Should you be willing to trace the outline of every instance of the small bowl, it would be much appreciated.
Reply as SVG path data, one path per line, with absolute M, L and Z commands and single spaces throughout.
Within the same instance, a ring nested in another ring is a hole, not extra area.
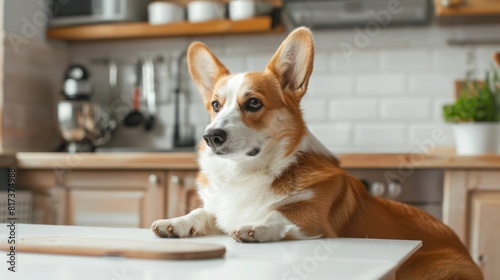
M 174 22 L 177 22 L 185 20 L 185 11 L 184 7 L 174 3 L 164 2 L 153 2 L 148 5 L 148 20 L 151 25 L 157 25 L 166 24 Z
M 194 1 L 187 4 L 188 17 L 188 21 L 192 23 L 204 22 L 207 21 L 224 19 L 226 14 L 227 8 L 225 3 L 209 1 Z

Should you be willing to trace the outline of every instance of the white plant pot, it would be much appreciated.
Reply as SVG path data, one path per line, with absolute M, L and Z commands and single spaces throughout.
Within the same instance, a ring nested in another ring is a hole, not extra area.
M 496 154 L 499 152 L 500 144 L 500 123 L 488 122 L 486 123 L 468 123 L 451 125 L 454 133 L 457 155 L 468 156 L 490 154 Z

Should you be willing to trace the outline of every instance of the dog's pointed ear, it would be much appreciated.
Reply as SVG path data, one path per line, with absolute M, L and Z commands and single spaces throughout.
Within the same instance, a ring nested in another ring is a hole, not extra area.
M 194 82 L 199 90 L 205 101 L 209 98 L 217 80 L 224 76 L 229 75 L 229 72 L 226 68 L 216 57 L 207 46 L 200 42 L 193 42 L 188 49 L 187 58 L 188 68 Z
M 306 92 L 309 79 L 313 69 L 314 51 L 313 39 L 311 31 L 308 28 L 302 27 L 294 30 L 285 40 L 281 45 L 267 66 L 267 71 L 271 71 L 279 80 L 284 91 L 292 94 L 298 101 Z

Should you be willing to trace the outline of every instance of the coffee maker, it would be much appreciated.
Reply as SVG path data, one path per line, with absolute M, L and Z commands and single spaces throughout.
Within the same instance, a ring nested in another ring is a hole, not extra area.
M 74 153 L 79 152 L 93 152 L 95 148 L 108 142 L 115 127 L 115 122 L 111 120 L 109 114 L 98 104 L 91 102 L 92 91 L 92 87 L 89 81 L 89 73 L 86 68 L 80 65 L 72 65 L 67 69 L 62 93 L 65 99 L 58 102 L 58 118 L 59 126 L 62 136 L 68 142 L 65 147 L 65 151 Z

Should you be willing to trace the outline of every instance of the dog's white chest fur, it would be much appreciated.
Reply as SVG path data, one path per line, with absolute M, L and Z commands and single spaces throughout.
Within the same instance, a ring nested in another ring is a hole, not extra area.
M 282 201 L 285 197 L 273 193 L 271 186 L 273 179 L 271 175 L 253 173 L 252 175 L 243 173 L 236 166 L 231 166 L 231 162 L 227 160 L 209 159 L 200 158 L 200 164 L 201 168 L 208 177 L 209 186 L 200 188 L 199 193 L 204 204 L 204 208 L 215 215 L 218 227 L 223 231 L 228 232 L 243 224 L 253 223 L 261 220 Z

